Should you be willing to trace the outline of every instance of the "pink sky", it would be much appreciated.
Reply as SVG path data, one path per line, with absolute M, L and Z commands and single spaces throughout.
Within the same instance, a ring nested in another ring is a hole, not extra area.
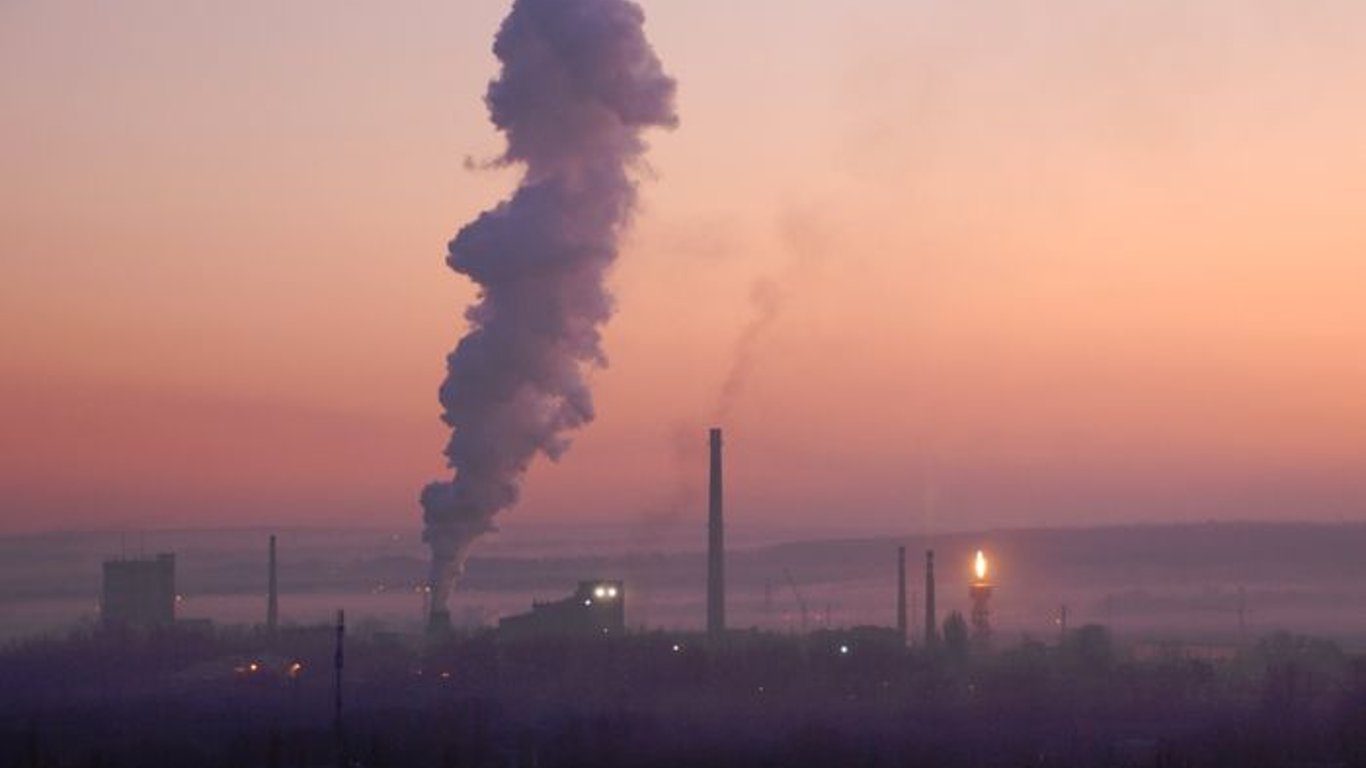
M 781 308 L 755 338 L 744 384 L 725 419 L 733 520 L 885 531 L 1220 518 L 1366 519 L 1366 140 L 1366 10 L 1355 2 L 846 2 L 646 2 L 648 32 L 679 87 L 680 131 L 654 135 L 640 213 L 612 280 L 619 307 L 605 339 L 612 366 L 594 374 L 599 416 L 560 464 L 533 467 L 517 520 L 657 521 L 677 487 L 700 487 L 704 438 L 744 329 L 757 318 L 752 286 L 768 280 Z M 105 7 L 57 0 L 0 4 L 0 532 L 87 527 L 319 524 L 419 526 L 418 491 L 443 468 L 436 388 L 472 289 L 442 265 L 446 239 L 510 190 L 516 171 L 467 171 L 464 158 L 490 159 L 500 150 L 480 98 L 496 66 L 488 47 L 506 3 L 483 0 L 382 5 L 244 2 L 211 7 L 142 0 Z

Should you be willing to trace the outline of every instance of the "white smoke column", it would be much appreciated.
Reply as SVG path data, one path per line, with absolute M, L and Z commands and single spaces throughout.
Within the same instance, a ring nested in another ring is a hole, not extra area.
M 454 480 L 429 484 L 422 493 L 426 539 L 434 553 L 430 578 L 433 612 L 442 612 L 473 541 L 493 527 L 493 516 L 517 502 L 522 477 L 538 452 L 556 460 L 568 447 L 567 433 L 591 421 L 594 414 L 585 368 L 607 364 L 600 346 L 600 328 L 613 312 L 604 277 L 616 257 L 618 236 L 631 217 L 636 195 L 630 172 L 645 149 L 640 133 L 648 127 L 674 127 L 674 81 L 665 75 L 643 32 L 644 12 L 629 0 L 516 0 L 495 39 L 494 52 L 502 63 L 501 75 L 490 84 L 486 98 L 493 123 L 506 134 L 507 147 L 500 162 L 525 164 L 525 174 L 514 195 L 461 229 L 449 246 L 448 266 L 480 285 L 480 299 L 464 313 L 470 329 L 447 359 L 447 376 L 439 391 L 445 423 L 454 430 L 445 452 Z

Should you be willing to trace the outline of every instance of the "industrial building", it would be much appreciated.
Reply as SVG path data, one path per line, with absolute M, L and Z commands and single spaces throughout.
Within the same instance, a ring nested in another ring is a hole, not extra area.
M 624 603 L 626 598 L 622 581 L 598 581 L 581 581 L 575 592 L 569 597 L 553 602 L 534 602 L 530 612 L 500 619 L 499 634 L 506 639 L 591 637 L 623 634 L 625 629 Z
M 163 553 L 151 558 L 108 560 L 103 564 L 103 582 L 101 608 L 101 619 L 106 628 L 139 627 L 143 628 L 169 626 L 175 622 L 175 554 Z

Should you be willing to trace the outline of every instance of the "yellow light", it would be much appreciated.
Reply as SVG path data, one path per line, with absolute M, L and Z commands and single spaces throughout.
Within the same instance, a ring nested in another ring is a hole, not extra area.
M 988 567 L 986 558 L 982 550 L 977 550 L 975 558 L 975 569 L 977 581 L 986 581 Z
M 618 590 L 614 587 L 609 587 L 607 590 L 607 596 L 614 599 L 617 595 Z
M 595 597 L 601 599 L 607 596 L 607 591 L 604 587 L 600 586 L 595 589 L 594 593 Z

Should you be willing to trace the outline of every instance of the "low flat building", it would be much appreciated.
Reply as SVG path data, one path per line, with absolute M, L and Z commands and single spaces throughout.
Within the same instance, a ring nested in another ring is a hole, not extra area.
M 559 601 L 547 602 L 534 602 L 530 612 L 504 618 L 499 621 L 499 631 L 502 638 L 511 639 L 613 636 L 623 634 L 625 629 L 624 605 L 625 597 L 624 584 L 620 581 L 581 581 L 572 595 Z

